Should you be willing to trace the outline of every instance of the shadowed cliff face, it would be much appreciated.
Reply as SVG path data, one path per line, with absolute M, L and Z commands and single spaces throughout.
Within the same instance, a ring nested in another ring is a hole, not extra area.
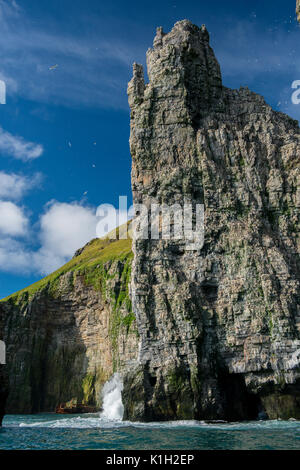
M 3 417 L 5 413 L 5 408 L 8 392 L 8 383 L 7 374 L 5 368 L 5 366 L 1 365 L 0 366 L 0 427 L 2 424 Z
M 300 136 L 298 123 L 282 113 L 274 112 L 262 97 L 245 89 L 231 90 L 222 86 L 220 68 L 209 43 L 209 36 L 205 27 L 199 28 L 185 20 L 177 23 L 168 35 L 158 29 L 153 48 L 147 52 L 149 84 L 145 85 L 142 67 L 136 64 L 128 90 L 131 115 L 132 184 L 134 203 L 182 204 L 186 201 L 205 206 L 205 242 L 201 250 L 188 251 L 182 240 L 133 240 L 132 300 L 140 337 L 139 365 L 126 376 L 124 392 L 125 418 L 136 420 L 201 419 L 252 419 L 265 412 L 270 418 L 300 417 L 300 336 L 299 277 Z
M 0 364 L 0 425 L 1 427 L 3 417 L 5 413 L 5 408 L 8 392 L 8 383 L 7 370 L 6 365 Z M 1 310 L 0 311 L 0 340 L 3 340 L 4 319 Z
M 7 413 L 32 413 L 46 411 L 54 411 L 57 405 L 73 400 L 86 405 L 101 407 L 101 390 L 104 384 L 115 371 L 123 371 L 137 355 L 137 337 L 134 320 L 128 295 L 128 283 L 130 278 L 131 260 L 130 240 L 122 242 L 105 243 L 100 240 L 91 243 L 77 254 L 74 259 L 59 272 L 42 281 L 42 285 L 33 286 L 0 303 L 0 312 L 4 323 L 2 331 L 7 347 L 7 366 L 10 388 L 6 409 Z M 1 392 L 0 394 L 0 415 L 1 413 Z

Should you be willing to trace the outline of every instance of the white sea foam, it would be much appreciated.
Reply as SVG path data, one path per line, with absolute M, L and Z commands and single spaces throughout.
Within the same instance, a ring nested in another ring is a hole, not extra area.
M 204 430 L 237 430 L 242 431 L 258 429 L 282 429 L 300 427 L 300 421 L 284 421 L 278 420 L 226 423 L 217 422 L 211 423 L 193 420 L 187 421 L 153 422 L 149 423 L 122 421 L 124 410 L 122 399 L 123 382 L 120 374 L 116 373 L 111 378 L 104 386 L 102 391 L 103 405 L 103 411 L 100 413 L 77 416 L 58 416 L 54 414 L 34 415 L 29 416 L 27 421 L 19 415 L 7 417 L 10 423 L 4 422 L 4 427 L 8 426 L 13 427 L 49 428 L 82 429 L 94 429 L 101 428 L 106 429 L 135 427 L 133 428 L 148 428 L 157 429 L 186 427 L 187 428 L 201 428 Z
M 8 425 L 12 426 L 48 428 L 83 429 L 92 429 L 101 428 L 105 429 L 114 428 L 126 428 L 130 427 L 139 428 L 150 428 L 155 429 L 174 428 L 181 428 L 181 427 L 211 430 L 225 430 L 229 431 L 236 430 L 244 431 L 258 429 L 276 429 L 299 428 L 300 421 L 283 421 L 279 420 L 259 421 L 232 423 L 206 423 L 202 421 L 181 421 L 161 422 L 143 423 L 106 419 L 96 414 L 83 417 L 79 416 L 75 417 L 65 416 L 59 419 L 49 419 L 49 415 L 44 420 L 32 422 L 4 423 L 4 427 Z
M 122 402 L 122 398 L 123 382 L 120 373 L 115 373 L 108 382 L 106 382 L 102 390 L 103 406 L 103 411 L 101 414 L 102 419 L 122 421 L 124 412 L 124 407 Z

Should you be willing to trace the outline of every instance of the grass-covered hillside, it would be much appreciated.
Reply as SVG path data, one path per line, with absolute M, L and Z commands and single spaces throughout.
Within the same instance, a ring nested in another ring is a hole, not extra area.
M 50 291 L 54 292 L 57 284 L 62 275 L 71 272 L 84 275 L 85 279 L 88 284 L 93 285 L 98 288 L 100 285 L 99 280 L 104 264 L 111 261 L 128 259 L 131 262 L 132 255 L 130 238 L 123 240 L 117 239 L 112 241 L 108 236 L 102 239 L 97 238 L 88 243 L 83 249 L 78 251 L 76 255 L 67 263 L 56 271 L 37 282 L 1 300 L 6 301 L 10 300 L 16 303 L 26 296 L 28 300 L 37 292 L 48 287 Z M 116 235 L 119 236 L 119 228 Z

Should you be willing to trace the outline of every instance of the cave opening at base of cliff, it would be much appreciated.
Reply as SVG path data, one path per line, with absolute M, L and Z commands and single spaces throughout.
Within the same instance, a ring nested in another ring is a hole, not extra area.
M 219 384 L 222 397 L 224 413 L 224 418 L 228 421 L 235 421 L 256 420 L 260 418 L 267 419 L 267 415 L 265 413 L 259 396 L 248 391 L 245 382 L 245 380 L 242 374 L 230 374 L 227 372 L 222 372 L 219 378 Z

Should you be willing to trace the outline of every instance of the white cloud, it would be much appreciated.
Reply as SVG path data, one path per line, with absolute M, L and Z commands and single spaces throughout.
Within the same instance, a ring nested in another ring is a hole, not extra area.
M 28 221 L 22 210 L 11 202 L 0 201 L 0 271 L 18 273 L 22 272 L 26 274 L 35 273 L 46 275 L 57 269 L 70 260 L 76 251 L 94 238 L 103 236 L 118 226 L 120 222 L 115 218 L 120 213 L 111 206 L 106 206 L 104 213 L 98 212 L 98 217 L 95 209 L 77 202 L 71 203 L 63 203 L 55 201 L 50 202 L 46 207 L 45 213 L 40 218 L 39 226 L 34 228 L 39 231 L 36 235 L 31 231 L 31 237 L 39 241 L 39 246 L 35 249 L 27 245 L 29 238 Z M 98 225 L 99 217 L 105 213 L 104 223 L 101 227 Z M 126 219 L 126 212 L 122 211 L 120 223 L 124 223 Z M 26 241 L 17 240 L 13 237 L 23 236 L 28 237 Z
M 87 242 L 96 237 L 96 228 L 97 220 L 94 209 L 82 205 L 78 203 L 69 204 L 54 201 L 50 204 L 40 220 L 40 234 L 41 248 L 35 253 L 34 257 L 36 268 L 41 274 L 47 274 L 61 266 L 71 258 L 77 249 L 85 245 Z
M 85 207 L 78 203 L 70 204 L 66 203 L 52 202 L 47 205 L 45 213 L 40 217 L 39 233 L 34 237 L 40 241 L 40 246 L 35 250 L 27 245 L 24 240 L 16 240 L 15 237 L 28 235 L 28 221 L 21 209 L 11 202 L 0 201 L 0 270 L 6 272 L 30 274 L 31 273 L 45 275 L 50 273 L 64 264 L 74 255 L 75 251 L 96 236 L 96 228 L 97 220 L 94 209 Z
M 39 183 L 41 179 L 41 175 L 37 174 L 30 178 L 25 176 L 12 173 L 7 173 L 0 170 L 0 199 L 4 199 L 17 200 L 21 199 L 25 194 L 28 191 L 34 187 Z
M 119 225 L 117 218 L 119 212 L 109 205 L 105 214 L 105 223 L 99 228 L 99 216 L 104 214 L 97 213 L 95 209 L 83 205 L 79 203 L 61 203 L 55 201 L 49 204 L 45 213 L 40 220 L 40 235 L 41 247 L 33 256 L 35 268 L 40 274 L 48 274 L 60 267 L 70 259 L 74 254 L 76 250 L 82 247 L 92 239 L 98 237 L 102 237 Z M 122 212 L 122 223 L 124 223 L 127 213 Z
M 32 268 L 32 256 L 28 251 L 24 250 L 24 246 L 22 242 L 16 240 L 10 237 L 0 237 L 0 261 L 1 271 L 6 272 L 14 273 L 15 274 L 20 272 L 29 274 Z
M 28 226 L 28 220 L 24 213 L 22 209 L 15 204 L 9 201 L 0 201 L 0 233 L 5 236 L 22 236 L 26 235 Z
M 47 211 L 41 218 L 41 240 L 44 248 L 63 257 L 69 257 L 73 255 L 75 251 L 96 236 L 96 225 L 97 221 L 94 209 L 80 205 L 79 203 L 68 204 L 68 203 L 53 202 L 49 207 Z
M 41 156 L 43 152 L 43 148 L 42 145 L 36 144 L 31 142 L 27 142 L 21 137 L 15 136 L 6 131 L 0 127 L 0 153 L 11 156 L 17 159 L 25 161 L 35 159 Z

